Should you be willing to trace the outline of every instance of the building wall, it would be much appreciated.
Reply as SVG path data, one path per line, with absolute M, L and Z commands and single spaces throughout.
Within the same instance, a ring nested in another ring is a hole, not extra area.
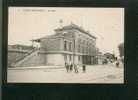
M 96 52 L 96 39 L 92 37 L 91 37 L 88 35 L 77 30 L 73 29 L 71 30 L 67 30 L 61 31 L 62 35 L 64 32 L 64 40 L 68 41 L 67 42 L 67 45 L 69 45 L 69 42 L 72 42 L 72 47 L 74 50 L 74 39 L 75 41 L 75 52 L 77 53 L 81 53 L 82 54 L 95 56 Z M 59 32 L 58 34 L 60 34 Z M 63 43 L 62 44 L 63 46 Z
M 26 67 L 37 66 L 46 65 L 46 54 L 40 53 L 41 52 L 38 53 L 34 56 L 32 56 L 28 59 L 23 62 L 24 63 L 18 64 L 20 65 L 16 67 Z M 8 67 L 10 67 L 10 65 L 16 61 L 18 59 L 24 56 L 28 53 L 28 51 L 18 50 L 8 50 Z
M 24 61 L 24 62 L 19 65 L 19 67 L 31 67 L 34 66 L 32 67 L 37 66 L 42 66 L 46 65 L 46 54 L 43 54 L 39 52 L 35 55 L 30 57 L 31 58 Z
M 73 41 L 73 36 L 74 30 L 66 30 L 64 31 L 59 31 L 62 32 L 57 34 L 57 35 L 62 34 L 63 37 L 61 41 L 63 41 L 61 43 L 61 47 L 62 51 L 63 51 L 73 52 L 74 43 L 73 45 L 74 42 Z M 64 47 L 65 42 L 65 40 L 67 45 L 66 46 L 67 49 L 65 51 L 65 45 Z M 70 46 L 71 43 L 71 48 Z
M 7 57 L 8 61 L 8 66 L 10 66 L 10 64 L 17 60 L 19 58 L 24 56 L 27 52 L 28 51 L 15 50 L 8 50 L 8 59 Z
M 80 55 L 76 55 L 75 58 L 75 64 L 82 64 L 82 56 Z
M 93 52 L 95 49 L 95 44 L 96 46 L 95 42 L 96 40 L 89 36 L 74 29 L 70 30 L 65 30 L 61 32 L 64 33 L 64 41 L 62 42 L 65 42 L 66 40 L 67 44 L 66 42 L 67 46 L 67 50 L 63 49 L 65 51 L 71 52 L 73 53 L 74 49 L 75 46 L 75 52 L 74 63 L 77 64 L 82 64 L 83 60 L 82 62 L 83 58 L 82 60 L 82 55 L 89 55 L 87 56 L 93 55 L 91 54 L 95 52 Z M 65 56 L 67 56 L 65 59 L 66 62 L 70 62 L 69 58 L 70 54 L 65 54 Z M 72 48 L 71 46 L 72 50 L 70 51 L 69 48 L 69 43 L 72 43 Z M 91 57 L 89 57 L 89 63 L 93 62 L 92 60 L 91 62 Z M 64 43 L 62 43 L 62 44 L 64 48 Z M 82 51 L 83 47 L 85 50 Z M 72 53 L 72 58 L 73 58 L 73 54 Z M 86 44 L 88 41 L 88 45 Z M 71 62 L 74 62 L 72 61 L 73 59 L 72 59 Z M 58 34 L 60 34 L 59 31 Z M 85 41 L 85 43 L 82 42 Z M 75 41 L 75 45 L 74 43 Z M 91 46 L 90 44 L 91 42 Z M 80 48 L 79 46 L 80 44 Z M 86 49 L 87 48 L 89 49 Z
M 65 62 L 70 63 L 68 62 L 72 62 L 73 64 L 73 55 L 71 54 L 46 54 L 46 65 L 60 65 L 64 66 Z M 79 55 L 75 55 L 74 58 L 74 63 L 76 64 L 82 64 L 82 57 L 81 55 L 79 59 Z
M 49 65 L 64 65 L 65 64 L 64 61 L 65 63 L 64 59 L 64 55 L 62 54 L 46 54 L 46 64 Z
M 69 47 L 69 42 L 72 42 L 72 50 L 73 48 L 72 53 L 74 50 L 74 46 L 75 48 L 75 55 L 76 55 L 75 59 L 75 63 L 80 64 L 81 62 L 81 65 L 83 61 L 84 62 L 82 58 L 84 58 L 80 55 L 87 55 L 87 57 L 89 61 L 86 63 L 93 64 L 95 63 L 93 59 L 94 59 L 93 56 L 96 56 L 96 39 L 92 37 L 91 37 L 88 35 L 77 30 L 73 29 L 71 30 L 66 30 L 64 31 L 65 32 L 61 31 L 66 34 L 64 36 L 66 37 L 63 39 L 66 39 L 68 43 L 67 44 L 68 46 L 66 47 Z M 79 55 L 81 60 L 78 60 L 78 59 Z M 75 41 L 75 45 L 74 43 Z
M 41 39 L 41 48 L 45 49 L 45 50 L 47 53 L 47 64 L 55 64 L 55 65 L 59 64 L 63 64 L 66 62 L 64 61 L 69 62 L 69 61 L 73 62 L 73 54 L 75 53 L 76 56 L 75 57 L 74 62 L 77 64 L 81 64 L 85 61 L 82 60 L 86 60 L 82 55 L 85 55 L 85 58 L 87 58 L 88 61 L 85 63 L 90 64 L 94 64 L 95 62 L 94 58 L 96 55 L 96 39 L 93 37 L 92 37 L 86 33 L 84 33 L 76 29 L 66 29 L 64 30 L 60 30 L 56 31 L 55 38 L 54 37 L 50 38 L 45 38 Z M 54 51 L 54 53 L 51 53 L 51 51 Z M 74 48 L 75 46 L 75 50 L 74 52 Z M 71 59 L 70 61 L 70 57 L 71 55 Z M 56 37 L 59 36 L 60 38 Z M 59 52 L 60 50 L 60 54 Z
M 40 44 L 41 46 L 41 48 L 45 49 L 47 51 L 60 51 L 61 49 L 61 38 L 52 38 L 48 39 L 42 39 Z
M 78 31 L 75 32 L 77 33 L 75 37 L 77 38 L 75 39 L 76 41 L 75 45 L 76 43 L 76 52 L 82 53 L 82 54 L 94 56 L 95 55 L 96 47 L 96 39 L 91 37 L 86 34 L 82 33 Z

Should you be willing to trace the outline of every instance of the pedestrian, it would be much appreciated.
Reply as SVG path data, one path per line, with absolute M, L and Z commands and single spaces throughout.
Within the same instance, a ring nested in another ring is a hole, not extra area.
M 85 72 L 86 72 L 86 65 L 83 64 L 82 67 L 82 71 Z
M 68 66 L 67 62 L 65 62 L 66 71 L 69 72 L 69 64 Z
M 69 67 L 69 71 L 72 71 L 72 62 L 70 60 L 68 65 Z
M 73 68 L 73 64 L 71 62 L 70 66 L 70 70 L 72 73 Z
M 103 59 L 102 63 L 104 66 L 105 63 Z
M 118 60 L 116 63 L 116 67 L 119 67 L 119 63 L 120 64 Z
M 74 65 L 74 69 L 75 73 L 78 73 L 78 67 L 75 63 Z

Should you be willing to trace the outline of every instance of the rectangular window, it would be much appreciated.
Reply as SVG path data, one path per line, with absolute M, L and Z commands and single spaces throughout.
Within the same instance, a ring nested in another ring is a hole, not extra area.
M 84 47 L 85 48 L 83 45 L 82 49 L 82 53 L 85 53 Z
M 78 52 L 80 52 L 80 45 L 78 45 Z
M 89 47 L 87 47 L 87 53 L 89 53 Z
M 72 58 L 70 54 L 69 57 L 70 62 L 72 59 L 70 58 Z
M 72 43 L 70 41 L 69 46 L 69 51 L 72 51 Z
M 78 60 L 80 61 L 81 60 L 81 56 L 78 56 Z
M 89 54 L 91 54 L 91 46 L 89 49 Z
M 67 51 L 67 41 L 64 41 L 64 50 Z

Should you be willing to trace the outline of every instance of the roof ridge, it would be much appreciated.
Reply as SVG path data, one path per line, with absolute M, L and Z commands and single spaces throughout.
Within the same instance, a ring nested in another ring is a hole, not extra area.
M 95 38 L 97 38 L 95 36 L 89 33 L 89 31 L 87 31 L 80 26 L 76 25 L 78 24 L 71 23 L 71 24 L 64 26 L 61 28 L 54 29 L 56 30 L 54 31 L 61 30 L 62 30 L 70 28 L 75 28 L 82 32 L 87 34 Z

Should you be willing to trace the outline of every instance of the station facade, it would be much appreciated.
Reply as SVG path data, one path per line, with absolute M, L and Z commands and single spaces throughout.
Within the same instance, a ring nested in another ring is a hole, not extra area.
M 88 64 L 86 65 L 96 64 L 95 60 L 96 58 L 96 37 L 92 35 L 92 34 L 75 24 L 71 23 L 70 25 L 64 26 L 60 28 L 55 29 L 55 34 L 44 37 L 37 39 L 31 41 L 40 43 L 40 49 L 46 56 L 46 63 L 49 65 L 64 65 L 66 61 L 68 63 L 70 62 L 74 64 Z

